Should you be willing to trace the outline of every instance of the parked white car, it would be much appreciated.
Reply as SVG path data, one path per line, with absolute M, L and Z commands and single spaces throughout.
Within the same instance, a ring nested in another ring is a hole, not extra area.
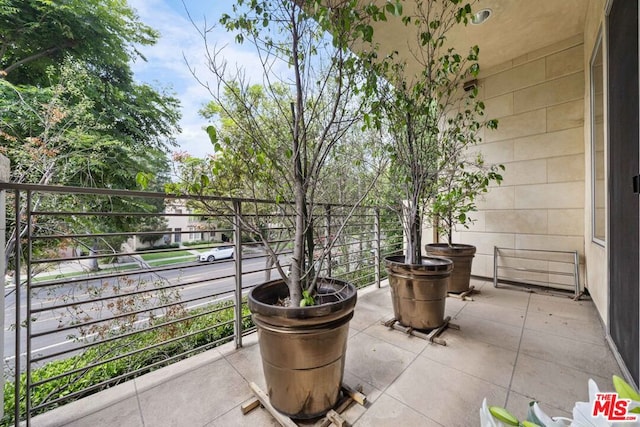
M 201 253 L 198 257 L 198 260 L 202 262 L 202 261 L 211 262 L 222 259 L 234 258 L 234 246 L 221 246 L 212 249 L 206 252 Z

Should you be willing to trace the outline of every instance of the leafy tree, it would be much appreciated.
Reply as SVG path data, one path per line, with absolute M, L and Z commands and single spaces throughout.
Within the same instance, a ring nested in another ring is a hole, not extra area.
M 179 101 L 170 94 L 133 81 L 129 62 L 141 58 L 136 45 L 155 43 L 157 33 L 142 23 L 124 1 L 112 0 L 89 2 L 72 0 L 57 2 L 38 0 L 24 2 L 0 0 L 0 123 L 0 147 L 12 164 L 12 182 L 53 184 L 127 189 L 135 186 L 134 175 L 141 171 L 152 172 L 166 181 L 168 169 L 167 150 L 175 144 L 174 135 L 179 129 Z M 84 222 L 78 232 L 118 231 L 137 222 L 137 218 L 130 218 L 125 225 L 115 220 Z M 103 211 L 114 202 L 96 199 L 83 202 L 80 196 L 68 196 L 55 199 L 58 207 L 66 203 L 85 204 L 96 211 Z M 27 230 L 13 230 L 9 224 L 7 256 L 11 254 L 17 238 Z M 132 204 L 145 211 L 160 212 L 163 204 L 138 201 Z M 38 198 L 33 201 L 35 208 L 45 200 Z M 162 223 L 145 225 L 162 228 Z M 92 242 L 89 246 L 95 249 L 98 242 Z
M 405 264 L 417 264 L 422 257 L 422 223 L 427 218 L 433 217 L 466 221 L 466 213 L 473 208 L 473 197 L 484 190 L 491 180 L 502 180 L 495 167 L 485 167 L 481 157 L 470 156 L 468 150 L 481 141 L 479 134 L 481 128 L 494 129 L 498 121 L 484 119 L 484 105 L 477 97 L 477 88 L 467 91 L 462 89 L 464 82 L 475 78 L 479 71 L 479 46 L 473 46 L 463 55 L 448 45 L 447 35 L 453 27 L 466 24 L 471 16 L 471 5 L 460 0 L 431 0 L 417 2 L 413 12 L 402 17 L 402 22 L 416 34 L 415 46 L 406 58 L 393 51 L 375 66 L 386 79 L 380 89 L 378 125 L 387 129 L 391 139 L 388 149 L 391 160 L 387 184 L 388 196 L 402 223 L 406 239 Z M 407 65 L 410 61 L 415 65 L 416 73 L 412 73 Z
M 125 0 L 62 0 L 58 1 L 42 0 L 0 0 L 0 78 L 6 78 L 16 84 L 48 84 L 47 68 L 62 62 L 63 58 L 68 55 L 84 63 L 103 79 L 114 83 L 127 79 L 129 72 L 129 60 L 142 57 L 136 46 L 154 44 L 158 37 L 158 33 L 140 21 L 134 10 L 130 8 Z
M 304 289 L 306 295 L 313 294 L 319 272 L 315 267 L 317 258 L 313 231 L 318 203 L 323 200 L 321 178 L 330 159 L 337 155 L 336 149 L 352 127 L 363 125 L 363 112 L 375 78 L 369 74 L 367 64 L 372 60 L 373 52 L 367 53 L 363 47 L 372 40 L 372 21 L 386 19 L 386 12 L 399 13 L 400 2 L 386 2 L 383 8 L 371 3 L 364 6 L 355 0 L 344 1 L 329 6 L 321 0 L 285 1 L 238 0 L 233 8 L 233 15 L 223 15 L 220 22 L 240 43 L 247 42 L 256 47 L 264 72 L 264 81 L 259 90 L 244 78 L 242 71 L 231 72 L 221 50 L 207 43 L 208 28 L 200 31 L 207 48 L 207 62 L 216 82 L 212 84 L 200 80 L 210 91 L 215 102 L 215 112 L 222 116 L 222 127 L 230 128 L 225 121 L 231 121 L 239 137 L 235 138 L 213 127 L 207 128 L 217 153 L 235 149 L 236 144 L 243 144 L 258 173 L 263 167 L 270 172 L 261 182 L 270 187 L 272 199 L 294 202 L 293 213 L 286 204 L 279 205 L 282 221 L 290 221 L 290 228 L 294 230 L 292 263 L 289 276 L 285 274 L 279 262 L 275 265 L 288 285 L 291 304 L 301 304 Z M 251 215 L 242 217 L 243 226 L 259 236 L 271 257 L 276 255 L 269 243 L 269 236 L 261 232 L 261 227 L 247 220 Z M 203 191 L 217 183 L 203 176 L 193 181 L 189 189 Z M 332 248 L 333 241 L 321 248 L 320 263 Z M 280 75 L 274 71 L 284 65 L 288 69 Z M 362 55 L 356 56 L 352 52 L 357 45 Z

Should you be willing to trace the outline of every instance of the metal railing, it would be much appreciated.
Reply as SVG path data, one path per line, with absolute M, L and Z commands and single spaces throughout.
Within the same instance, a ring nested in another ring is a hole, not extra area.
M 161 193 L 0 183 L 0 190 L 6 193 L 8 255 L 12 284 L 5 284 L 5 326 L 13 325 L 15 333 L 5 338 L 5 388 L 13 389 L 14 402 L 5 402 L 4 425 L 17 424 L 24 419 L 29 426 L 31 416 L 230 341 L 240 348 L 243 336 L 254 329 L 243 297 L 257 284 L 285 273 L 291 253 L 292 206 L 268 201 L 188 196 L 171 196 Z M 402 231 L 393 214 L 371 207 L 324 205 L 314 208 L 316 266 L 323 274 L 347 280 L 360 287 L 381 283 L 381 258 L 402 248 Z M 200 254 L 221 245 L 234 248 L 232 259 L 199 262 Z M 266 239 L 284 269 L 277 270 L 259 235 Z

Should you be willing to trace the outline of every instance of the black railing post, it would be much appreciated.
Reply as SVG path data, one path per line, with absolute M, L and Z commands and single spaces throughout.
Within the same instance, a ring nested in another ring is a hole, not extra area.
M 6 243 L 6 211 L 6 190 L 2 189 L 0 191 L 0 281 L 0 289 L 2 289 L 2 294 L 0 294 L 2 309 L 0 309 L 0 324 L 2 337 L 4 341 L 5 329 L 5 293 L 7 288 L 5 272 L 9 270 L 6 262 L 9 258 L 9 254 L 5 253 Z M 8 182 L 10 178 L 10 168 L 8 159 L 0 154 L 0 182 Z M 0 385 L 4 391 L 5 379 L 5 367 L 3 363 L 1 369 L 2 375 L 0 378 Z M 0 349 L 0 360 L 5 360 L 5 351 L 4 346 Z M 4 404 L 0 410 L 0 417 L 4 416 Z
M 21 392 L 20 379 L 21 365 L 20 361 L 21 347 L 20 343 L 21 335 L 21 320 L 20 316 L 21 308 L 21 291 L 20 286 L 21 280 L 21 276 L 20 272 L 21 268 L 20 256 L 21 250 L 21 244 L 20 231 L 22 227 L 20 212 L 20 201 L 21 195 L 19 190 L 16 190 L 14 203 L 15 215 L 15 229 L 14 236 L 15 240 L 14 247 L 15 272 L 14 276 L 15 286 L 15 341 L 14 356 L 15 360 L 14 383 L 14 416 L 15 426 L 18 427 L 20 419 L 20 410 Z
M 235 279 L 235 340 L 236 348 L 242 347 L 242 337 L 243 333 L 242 326 L 242 318 L 243 314 L 242 305 L 242 245 L 241 222 L 240 218 L 241 212 L 241 202 L 235 199 L 233 203 L 234 209 L 234 222 L 233 227 L 234 231 Z
M 26 267 L 26 314 L 25 318 L 26 328 L 26 347 L 25 351 L 26 357 L 25 363 L 26 375 L 25 395 L 26 407 L 26 426 L 29 427 L 31 418 L 31 340 L 31 319 L 32 315 L 31 310 L 32 301 L 31 294 L 31 284 L 32 240 L 33 235 L 32 224 L 32 191 L 28 191 L 26 196 L 26 207 L 27 211 L 26 222 L 26 234 L 27 240 Z M 16 301 L 16 310 L 18 307 L 18 301 Z M 16 325 L 17 330 L 20 325 Z M 19 357 L 18 353 L 15 357 Z
M 380 269 L 381 261 L 381 243 L 380 220 L 380 213 L 379 208 L 374 208 L 374 243 L 375 247 L 374 254 L 375 278 L 376 285 L 379 289 L 381 285 L 381 273 Z

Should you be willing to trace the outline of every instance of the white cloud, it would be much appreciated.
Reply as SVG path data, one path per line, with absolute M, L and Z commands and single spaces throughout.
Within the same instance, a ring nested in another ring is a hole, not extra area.
M 137 79 L 153 85 L 172 88 L 181 102 L 183 117 L 180 124 L 182 131 L 177 137 L 180 149 L 196 156 L 201 157 L 213 152 L 207 136 L 203 129 L 207 122 L 198 115 L 198 110 L 213 97 L 208 92 L 196 79 L 188 66 L 192 67 L 198 79 L 214 84 L 213 78 L 207 69 L 204 40 L 190 21 L 184 8 L 179 0 L 129 0 L 129 4 L 135 9 L 143 22 L 160 32 L 161 36 L 158 42 L 153 46 L 140 48 L 147 61 L 138 61 L 131 65 Z M 219 48 L 224 47 L 223 53 L 231 69 L 242 68 L 246 73 L 246 78 L 253 82 L 262 83 L 262 69 L 257 55 L 245 46 L 235 44 L 232 34 L 227 33 L 223 28 L 213 28 L 207 33 L 209 43 Z M 206 24 L 209 28 L 215 23 L 223 11 L 230 8 L 231 2 L 226 2 L 197 0 L 188 2 L 189 12 L 199 28 Z

